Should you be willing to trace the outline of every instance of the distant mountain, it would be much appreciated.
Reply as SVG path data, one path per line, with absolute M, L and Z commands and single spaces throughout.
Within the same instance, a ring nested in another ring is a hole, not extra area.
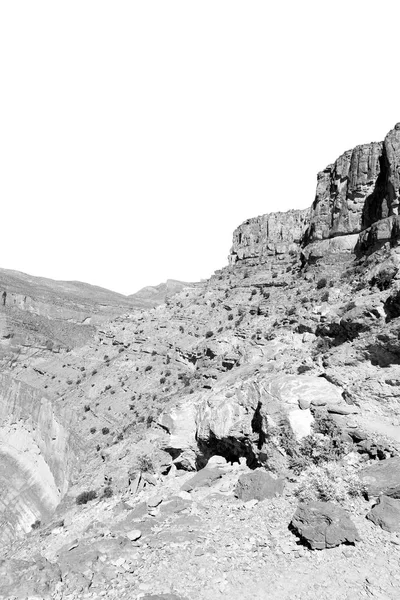
M 137 292 L 129 296 L 127 298 L 139 303 L 144 307 L 153 307 L 164 303 L 167 298 L 179 292 L 184 288 L 193 286 L 194 284 L 171 279 L 168 279 L 167 281 L 156 286 L 147 286 L 141 289 Z

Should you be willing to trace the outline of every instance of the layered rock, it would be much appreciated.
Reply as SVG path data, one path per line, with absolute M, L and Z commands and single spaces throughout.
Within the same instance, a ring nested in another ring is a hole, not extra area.
M 316 197 L 310 210 L 292 210 L 285 213 L 272 213 L 248 220 L 235 230 L 233 237 L 233 244 L 229 259 L 231 264 L 248 259 L 257 260 L 261 262 L 270 261 L 272 257 L 282 256 L 299 250 L 299 246 L 306 247 L 308 255 L 313 254 L 315 258 L 330 252 L 352 252 L 357 244 L 357 251 L 365 253 L 380 246 L 387 241 L 393 242 L 399 238 L 400 230 L 397 216 L 399 211 L 400 193 L 400 122 L 387 135 L 384 141 L 361 145 L 344 153 L 332 164 L 319 173 L 317 179 Z M 356 244 L 360 233 L 360 241 Z
M 0 378 L 0 516 L 2 524 L 0 535 L 0 544 L 13 539 L 30 530 L 33 523 L 49 516 L 54 510 L 67 490 L 69 478 L 75 463 L 75 459 L 70 440 L 71 419 L 73 415 L 56 415 L 52 403 L 37 390 L 3 374 Z
M 272 257 L 283 255 L 299 251 L 305 228 L 309 221 L 309 209 L 304 210 L 291 210 L 285 213 L 273 213 L 257 217 L 246 221 L 236 229 L 233 235 L 233 244 L 229 258 L 230 264 L 234 264 L 240 260 L 256 258 L 264 262 Z

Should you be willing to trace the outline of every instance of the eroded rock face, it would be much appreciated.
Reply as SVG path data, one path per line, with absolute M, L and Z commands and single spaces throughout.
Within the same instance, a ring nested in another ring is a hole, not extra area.
M 309 219 L 309 209 L 304 210 L 292 210 L 285 213 L 271 213 L 248 220 L 235 230 L 233 237 L 233 244 L 229 258 L 230 264 L 234 264 L 239 260 L 255 258 L 266 261 L 268 258 L 285 255 L 291 252 L 297 253 L 306 227 Z
M 306 247 L 313 245 L 308 252 L 307 258 L 310 253 L 318 258 L 330 252 L 352 252 L 356 245 L 359 252 L 365 253 L 377 244 L 400 238 L 400 227 L 396 218 L 399 213 L 400 191 L 400 123 L 387 134 L 384 141 L 361 145 L 343 153 L 336 161 L 318 174 L 315 199 L 310 210 L 292 210 L 285 213 L 272 213 L 248 220 L 235 230 L 233 237 L 233 244 L 229 259 L 232 266 L 238 261 L 256 259 L 262 262 L 273 262 L 278 256 L 281 260 L 285 255 L 298 252 L 299 246 Z M 333 244 L 326 241 L 344 237 L 344 241 Z M 357 236 L 363 232 L 362 236 L 357 244 Z M 319 248 L 321 241 L 325 243 Z
M 381 172 L 382 151 L 383 143 L 374 143 L 359 146 L 346 152 L 337 159 L 333 165 L 329 165 L 325 170 L 318 174 L 316 197 L 312 206 L 310 223 L 304 239 L 307 243 L 343 235 L 359 233 L 371 219 L 376 220 L 388 215 L 385 211 L 371 215 L 365 213 L 365 208 L 369 207 L 378 191 L 382 194 L 380 187 L 381 183 L 378 179 Z
M 2 520 L 2 527 L 0 533 L 0 544 L 11 540 L 30 530 L 33 523 L 37 520 L 43 520 L 50 516 L 67 490 L 69 477 L 75 464 L 74 454 L 71 448 L 69 431 L 72 417 L 68 413 L 56 415 L 50 401 L 37 390 L 3 375 L 0 379 L 0 513 Z

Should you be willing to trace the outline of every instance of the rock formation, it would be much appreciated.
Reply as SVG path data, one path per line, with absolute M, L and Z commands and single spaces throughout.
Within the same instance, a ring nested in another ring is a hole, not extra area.
M 244 260 L 255 260 L 263 262 L 272 257 L 298 253 L 303 248 L 311 244 L 340 237 L 344 239 L 322 245 L 321 250 L 322 254 L 332 251 L 353 251 L 357 243 L 364 253 L 376 245 L 377 240 L 382 244 L 399 238 L 400 228 L 397 218 L 400 194 L 400 122 L 389 132 L 384 141 L 361 145 L 344 153 L 331 165 L 318 174 L 316 196 L 310 210 L 293 210 L 286 213 L 273 213 L 248 220 L 235 230 L 229 259 L 231 264 Z M 374 233 L 369 233 L 374 226 Z
M 150 597 L 210 598 L 265 598 L 265 589 L 272 599 L 326 597 L 400 596 L 398 577 L 398 517 L 400 434 L 400 261 L 398 204 L 400 185 L 400 130 L 397 125 L 382 142 L 363 145 L 347 152 L 318 175 L 316 199 L 310 209 L 264 215 L 244 222 L 234 233 L 229 265 L 204 282 L 188 285 L 172 281 L 127 297 L 75 282 L 52 282 L 9 271 L 0 271 L 0 455 L 0 504 L 2 559 L 0 566 L 0 597 L 61 599 Z M 384 495 L 373 508 L 363 497 Z M 301 545 L 289 529 L 290 522 L 308 546 Z M 371 578 L 371 571 L 378 573 L 379 593 Z

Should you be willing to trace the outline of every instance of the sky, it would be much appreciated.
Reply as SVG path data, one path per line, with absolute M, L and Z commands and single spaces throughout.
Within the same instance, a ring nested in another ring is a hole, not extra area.
M 234 229 L 246 219 L 270 212 L 309 207 L 314 199 L 317 173 L 346 150 L 363 143 L 382 140 L 400 118 L 399 44 L 397 30 L 400 14 L 399 0 L 280 1 L 192 0 L 68 0 L 0 2 L 0 131 L 1 267 L 55 279 L 83 281 L 128 294 L 170 278 L 196 282 L 226 265 Z

